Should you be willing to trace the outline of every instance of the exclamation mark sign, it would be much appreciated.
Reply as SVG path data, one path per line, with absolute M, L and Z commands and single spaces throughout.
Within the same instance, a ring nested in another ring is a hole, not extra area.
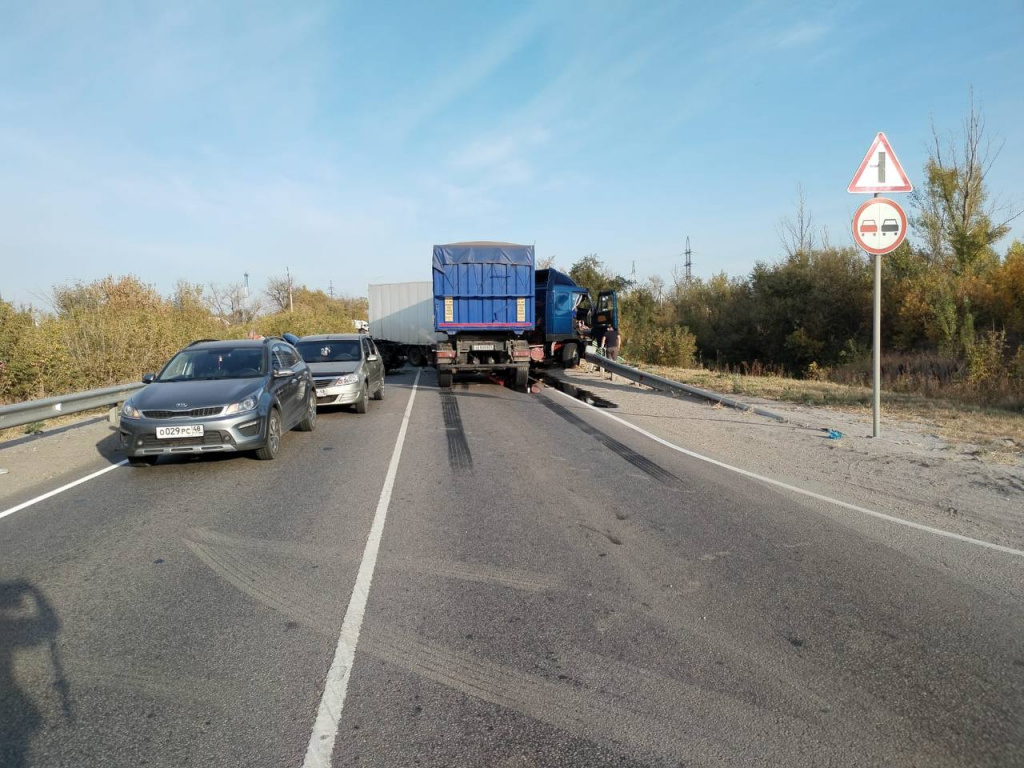
M 877 166 L 878 172 L 878 184 L 884 184 L 886 180 L 886 172 L 885 174 L 886 165 L 885 160 L 886 156 L 885 152 L 880 151 L 878 154 L 878 162 Z

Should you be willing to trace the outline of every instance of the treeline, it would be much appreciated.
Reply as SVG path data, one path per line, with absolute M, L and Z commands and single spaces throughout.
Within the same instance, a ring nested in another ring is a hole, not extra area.
M 31 310 L 0 299 L 0 402 L 16 402 L 136 380 L 142 372 L 159 370 L 169 357 L 186 344 L 199 338 L 241 338 L 251 330 L 266 336 L 290 332 L 299 335 L 321 332 L 351 332 L 354 319 L 366 319 L 366 299 L 334 298 L 319 290 L 289 285 L 290 297 L 275 290 L 281 280 L 272 280 L 267 288 L 268 311 L 261 312 L 262 298 L 247 299 L 237 285 L 225 289 L 182 282 L 167 297 L 132 275 L 53 288 L 47 311 Z
M 870 381 L 873 286 L 873 264 L 856 249 L 828 247 L 796 252 L 775 263 L 758 263 L 749 275 L 731 278 L 722 272 L 708 279 L 678 280 L 669 285 L 656 278 L 637 286 L 622 285 L 622 278 L 606 274 L 593 256 L 577 263 L 571 271 L 603 288 L 619 287 L 624 356 L 651 364 L 706 367 L 747 372 L 758 371 L 868 385 Z M 1024 407 L 1024 244 L 1015 241 L 1004 257 L 958 271 L 905 244 L 883 260 L 883 375 L 889 389 L 949 395 L 968 401 L 1019 409 Z

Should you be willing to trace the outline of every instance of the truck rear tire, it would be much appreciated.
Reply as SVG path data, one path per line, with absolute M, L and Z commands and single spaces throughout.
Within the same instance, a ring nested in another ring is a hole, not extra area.
M 568 369 L 578 367 L 580 360 L 580 354 L 578 344 L 570 342 L 563 345 L 561 350 L 562 354 L 562 362 L 563 368 Z
M 415 367 L 423 367 L 425 360 L 423 350 L 419 347 L 408 347 L 407 356 L 408 362 Z
M 529 368 L 524 366 L 515 368 L 514 381 L 514 386 L 516 390 L 523 391 L 527 391 L 529 380 Z
M 452 387 L 453 375 L 451 371 L 438 371 L 438 384 L 440 388 L 448 388 Z

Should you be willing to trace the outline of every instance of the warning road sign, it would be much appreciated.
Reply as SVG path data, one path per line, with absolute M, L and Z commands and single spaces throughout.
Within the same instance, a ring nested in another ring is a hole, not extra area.
M 907 218 L 903 209 L 893 200 L 879 197 L 866 201 L 857 211 L 853 220 L 853 234 L 858 245 L 870 254 L 883 255 L 896 249 L 905 240 L 907 227 Z
M 913 187 L 891 147 L 884 133 L 879 132 L 848 187 L 848 193 L 911 192 Z

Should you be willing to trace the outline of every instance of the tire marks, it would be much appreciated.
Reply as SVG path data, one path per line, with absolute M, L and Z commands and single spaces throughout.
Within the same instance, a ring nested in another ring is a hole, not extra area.
M 654 462 L 638 453 L 628 446 L 620 442 L 604 432 L 594 427 L 565 407 L 546 398 L 542 397 L 540 401 L 550 410 L 578 428 L 583 432 L 593 437 L 600 443 L 649 476 L 669 487 L 679 490 L 684 490 L 684 485 L 678 477 Z
M 449 465 L 454 471 L 463 472 L 472 470 L 473 466 L 472 455 L 466 437 L 457 400 L 451 391 L 442 389 L 439 393 L 441 398 L 442 410 L 447 439 Z

